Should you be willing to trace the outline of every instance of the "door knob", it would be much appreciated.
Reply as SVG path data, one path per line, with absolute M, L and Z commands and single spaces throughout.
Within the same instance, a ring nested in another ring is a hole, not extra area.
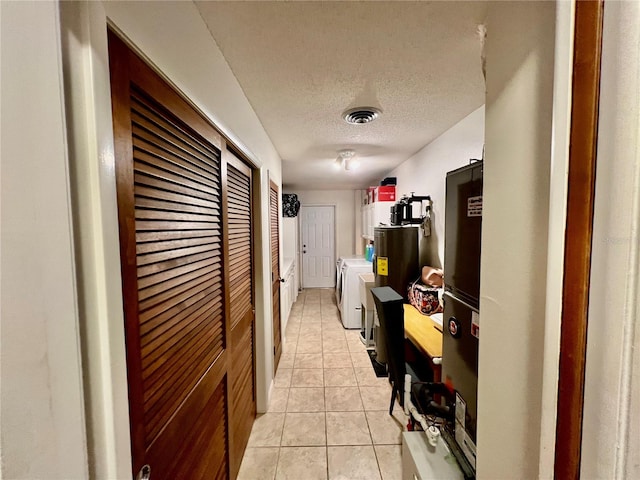
M 148 480 L 150 479 L 151 467 L 147 464 L 142 467 L 139 472 L 136 478 L 136 480 Z

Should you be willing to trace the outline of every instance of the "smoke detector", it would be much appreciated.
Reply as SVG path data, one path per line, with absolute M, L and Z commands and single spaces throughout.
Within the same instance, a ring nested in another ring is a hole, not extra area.
M 375 120 L 382 113 L 379 109 L 372 107 L 358 107 L 349 109 L 342 113 L 342 117 L 347 123 L 352 124 L 364 124 L 369 123 Z

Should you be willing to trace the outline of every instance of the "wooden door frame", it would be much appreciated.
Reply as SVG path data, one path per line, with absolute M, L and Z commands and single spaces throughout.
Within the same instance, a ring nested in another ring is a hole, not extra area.
M 564 255 L 564 264 L 556 430 L 554 477 L 560 480 L 580 478 L 583 415 L 591 256 L 593 231 L 600 76 L 602 44 L 604 0 L 591 1 L 577 0 L 575 18 L 571 118 L 566 225 Z
M 270 247 L 270 262 L 269 262 L 271 274 L 270 289 L 272 320 L 272 329 L 276 321 L 274 317 L 273 301 L 274 291 L 274 285 L 276 281 L 280 284 L 281 267 L 280 240 L 280 226 L 281 222 L 279 220 L 280 216 L 281 200 L 280 202 L 281 188 L 269 177 L 269 186 L 268 190 L 269 196 L 269 215 L 268 219 L 269 227 L 269 246 L 271 241 L 272 228 L 271 217 L 271 189 L 275 190 L 277 194 L 278 206 L 278 261 L 277 265 L 278 269 L 278 279 L 273 279 L 273 265 L 272 252 Z M 277 352 L 275 342 L 275 333 L 273 330 L 271 340 L 273 347 L 273 367 L 272 375 L 275 376 L 282 350 L 283 344 L 281 298 L 280 292 L 278 289 L 278 323 L 280 327 L 280 356 L 276 359 Z
M 337 225 L 336 220 L 337 208 L 337 204 L 333 203 L 329 204 L 316 204 L 314 203 L 312 204 L 301 205 L 301 209 L 307 207 L 333 207 L 333 222 L 334 226 L 333 239 L 333 248 L 334 252 L 333 265 L 334 269 L 336 267 L 336 263 L 338 259 L 337 250 Z M 299 247 L 300 251 L 299 265 L 300 271 L 300 286 L 302 289 L 307 288 L 314 288 L 312 287 L 307 287 L 304 283 L 304 269 L 302 260 L 301 251 L 302 247 Z M 300 219 L 298 223 L 299 235 L 300 245 L 302 241 L 302 221 L 300 215 Z M 335 271 L 332 278 L 336 277 Z M 335 287 L 338 285 L 334 285 L 334 289 Z
M 222 199 L 223 225 L 224 236 L 228 239 L 228 231 L 229 227 L 228 218 L 228 166 L 230 165 L 239 171 L 246 168 L 249 172 L 243 172 L 248 176 L 251 193 L 251 217 L 255 218 L 253 213 L 256 197 L 256 192 L 253 179 L 255 169 L 237 149 L 225 142 L 221 158 Z M 256 350 L 256 271 L 255 264 L 256 260 L 255 243 L 255 221 L 251 220 L 250 244 L 251 252 L 251 270 L 252 284 L 251 292 L 253 301 L 251 329 L 252 343 L 252 363 L 253 401 L 257 407 Z M 225 266 L 224 272 L 225 292 L 225 304 L 230 307 L 225 309 L 225 327 L 228 335 L 225 341 L 229 342 L 232 336 L 231 313 L 231 300 L 230 296 L 231 290 L 230 271 L 228 267 L 230 260 L 229 242 L 225 240 L 223 257 Z M 228 460 L 230 478 L 237 478 L 243 457 L 230 457 L 238 448 L 236 433 L 231 431 L 231 407 L 227 410 L 228 438 Z M 231 400 L 232 382 L 227 374 L 227 382 L 226 389 L 228 406 L 233 407 Z

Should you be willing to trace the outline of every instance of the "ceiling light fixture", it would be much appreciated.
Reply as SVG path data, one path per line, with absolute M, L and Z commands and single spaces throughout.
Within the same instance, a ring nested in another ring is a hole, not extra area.
M 338 156 L 333 164 L 337 168 L 343 167 L 345 171 L 349 171 L 355 169 L 359 164 L 355 158 L 354 159 L 355 153 L 352 149 L 346 149 L 338 151 Z
M 375 120 L 382 112 L 378 109 L 374 107 L 355 107 L 347 110 L 343 112 L 342 117 L 347 123 L 356 125 L 369 123 Z

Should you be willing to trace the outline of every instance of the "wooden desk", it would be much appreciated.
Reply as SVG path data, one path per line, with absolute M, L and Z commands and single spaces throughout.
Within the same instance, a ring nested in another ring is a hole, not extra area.
M 404 328 L 406 338 L 428 359 L 434 374 L 434 381 L 439 383 L 441 369 L 440 364 L 440 360 L 442 356 L 442 332 L 436 328 L 436 324 L 429 316 L 423 315 L 414 307 L 409 304 L 404 304 Z M 433 362 L 436 358 L 436 363 Z

